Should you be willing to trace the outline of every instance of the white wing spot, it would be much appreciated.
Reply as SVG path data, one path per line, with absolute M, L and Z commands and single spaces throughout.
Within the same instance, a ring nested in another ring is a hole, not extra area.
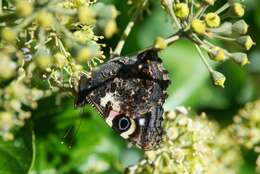
M 138 120 L 139 124 L 139 125 L 144 126 L 145 126 L 145 119 L 143 118 L 141 118 Z
M 120 110 L 120 102 L 116 100 L 114 94 L 109 92 L 110 93 L 106 93 L 106 95 L 100 99 L 100 105 L 104 107 L 106 107 L 106 104 L 109 102 L 111 102 L 112 106 L 112 109 L 115 111 L 119 112 Z

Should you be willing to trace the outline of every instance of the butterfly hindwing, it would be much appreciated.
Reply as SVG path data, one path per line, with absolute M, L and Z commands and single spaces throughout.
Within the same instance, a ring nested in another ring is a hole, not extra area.
M 81 106 L 86 103 L 90 103 L 97 109 L 108 124 L 111 127 L 124 138 L 144 149 L 150 149 L 157 145 L 162 136 L 162 130 L 161 126 L 163 111 L 162 106 L 166 97 L 166 93 L 165 91 L 170 82 L 168 78 L 167 73 L 163 68 L 161 61 L 155 50 L 149 50 L 135 56 L 129 57 L 120 57 L 112 59 L 99 67 L 93 70 L 90 77 L 82 76 L 79 82 L 79 86 L 77 99 L 75 103 L 76 106 Z

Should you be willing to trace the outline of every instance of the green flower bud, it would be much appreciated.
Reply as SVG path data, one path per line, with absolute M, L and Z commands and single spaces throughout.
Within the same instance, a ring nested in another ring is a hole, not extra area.
M 157 37 L 155 41 L 154 46 L 156 49 L 162 50 L 166 48 L 167 48 L 167 44 L 164 38 L 160 37 Z
M 243 35 L 247 33 L 249 25 L 248 27 L 247 23 L 243 20 L 240 20 L 236 22 L 232 25 L 232 30 L 235 34 L 236 33 L 240 35 Z
M 242 66 L 243 66 L 249 63 L 248 59 L 247 54 L 238 52 L 239 53 L 233 53 L 230 55 L 231 59 Z
M 177 17 L 183 19 L 187 17 L 188 17 L 189 13 L 189 8 L 187 4 L 185 3 L 177 3 L 174 8 L 175 13 Z
M 236 39 L 236 42 L 247 50 L 250 50 L 253 45 L 255 45 L 255 44 L 252 39 L 249 35 L 245 36 L 242 36 Z
M 239 17 L 243 17 L 245 13 L 245 11 L 244 6 L 240 3 L 233 3 L 231 7 L 232 12 L 237 16 Z
M 211 77 L 213 81 L 214 85 L 219 86 L 223 88 L 224 88 L 224 85 L 226 78 L 223 74 L 217 71 L 212 71 L 211 73 Z
M 16 12 L 18 16 L 24 17 L 28 16 L 32 14 L 33 8 L 32 3 L 31 3 L 26 0 L 19 0 L 18 2 L 17 0 L 16 7 Z
M 232 35 L 232 23 L 230 22 L 224 22 L 220 27 L 216 28 L 211 28 L 210 31 L 219 35 L 229 36 Z
M 206 31 L 206 25 L 204 21 L 198 19 L 194 19 L 191 24 L 191 27 L 193 31 L 199 34 L 204 34 Z
M 219 27 L 220 23 L 220 17 L 215 13 L 208 13 L 207 15 L 206 13 L 205 20 L 205 21 L 208 27 L 213 28 Z

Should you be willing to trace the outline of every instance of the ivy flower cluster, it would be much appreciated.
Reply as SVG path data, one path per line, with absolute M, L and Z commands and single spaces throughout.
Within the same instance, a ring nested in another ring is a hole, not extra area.
M 252 150 L 259 155 L 256 161 L 256 172 L 260 172 L 260 102 L 259 100 L 257 101 L 252 103 L 248 103 L 245 107 L 246 108 L 241 109 L 235 117 L 233 123 L 229 128 L 232 133 L 238 144 L 247 150 Z
M 259 172 L 259 160 L 260 156 L 259 147 L 260 142 L 259 137 L 260 126 L 259 121 L 260 101 L 256 101 L 248 104 L 234 117 L 234 122 L 222 130 L 217 122 L 210 121 L 203 112 L 200 116 L 196 116 L 189 114 L 187 110 L 183 108 L 178 108 L 174 111 L 166 112 L 164 116 L 164 120 L 165 136 L 160 146 L 157 150 L 149 151 L 145 152 L 144 158 L 137 164 L 128 168 L 126 173 L 131 174 L 145 173 L 149 174 L 156 173 L 198 173 L 196 174 L 205 173 L 217 174 L 220 173 L 238 173 L 244 159 L 241 151 L 245 146 L 248 150 L 252 150 L 259 155 L 256 161 L 256 172 Z
M 100 42 L 101 39 L 113 37 L 117 30 L 116 19 L 118 12 L 113 5 L 106 5 L 95 1 L 81 0 L 14 0 L 16 1 L 3 0 L 1 4 L 0 17 L 0 70 L 0 136 L 7 140 L 13 139 L 13 135 L 9 132 L 17 127 L 24 125 L 25 120 L 31 116 L 30 110 L 37 108 L 37 100 L 50 95 L 57 90 L 62 90 L 66 92 L 73 92 L 83 67 L 90 68 L 103 62 L 105 57 L 102 50 L 105 45 Z
M 207 59 L 204 53 L 206 53 L 210 59 L 220 63 L 230 59 L 242 66 L 247 65 L 249 61 L 246 53 L 242 52 L 232 52 L 227 49 L 216 44 L 218 40 L 233 43 L 240 46 L 244 51 L 248 51 L 255 44 L 251 37 L 247 34 L 249 26 L 242 18 L 245 13 L 245 5 L 243 4 L 243 0 L 229 0 L 218 9 L 214 11 L 210 10 L 212 5 L 213 7 L 216 0 L 201 0 L 203 1 L 191 0 L 180 1 L 178 0 L 161 0 L 162 5 L 168 13 L 172 20 L 174 27 L 180 32 L 176 33 L 181 37 L 187 38 L 194 43 L 198 52 L 210 74 L 214 85 L 224 87 L 225 77 L 223 74 L 213 69 Z M 165 45 L 161 40 L 161 46 L 157 48 L 165 49 Z

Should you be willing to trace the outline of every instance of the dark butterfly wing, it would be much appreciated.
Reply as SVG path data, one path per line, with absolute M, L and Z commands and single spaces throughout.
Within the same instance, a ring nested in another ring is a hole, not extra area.
M 101 114 L 108 124 L 123 137 L 136 144 L 144 149 L 150 149 L 157 145 L 161 139 L 162 131 L 161 124 L 163 112 L 162 106 L 166 97 L 166 93 L 165 91 L 170 82 L 168 78 L 167 73 L 163 68 L 161 61 L 155 50 L 149 50 L 135 56 L 129 57 L 122 57 L 114 58 L 98 68 L 92 71 L 91 77 L 82 76 L 79 83 L 78 95 L 75 104 L 77 106 L 81 106 L 88 102 L 94 106 Z

